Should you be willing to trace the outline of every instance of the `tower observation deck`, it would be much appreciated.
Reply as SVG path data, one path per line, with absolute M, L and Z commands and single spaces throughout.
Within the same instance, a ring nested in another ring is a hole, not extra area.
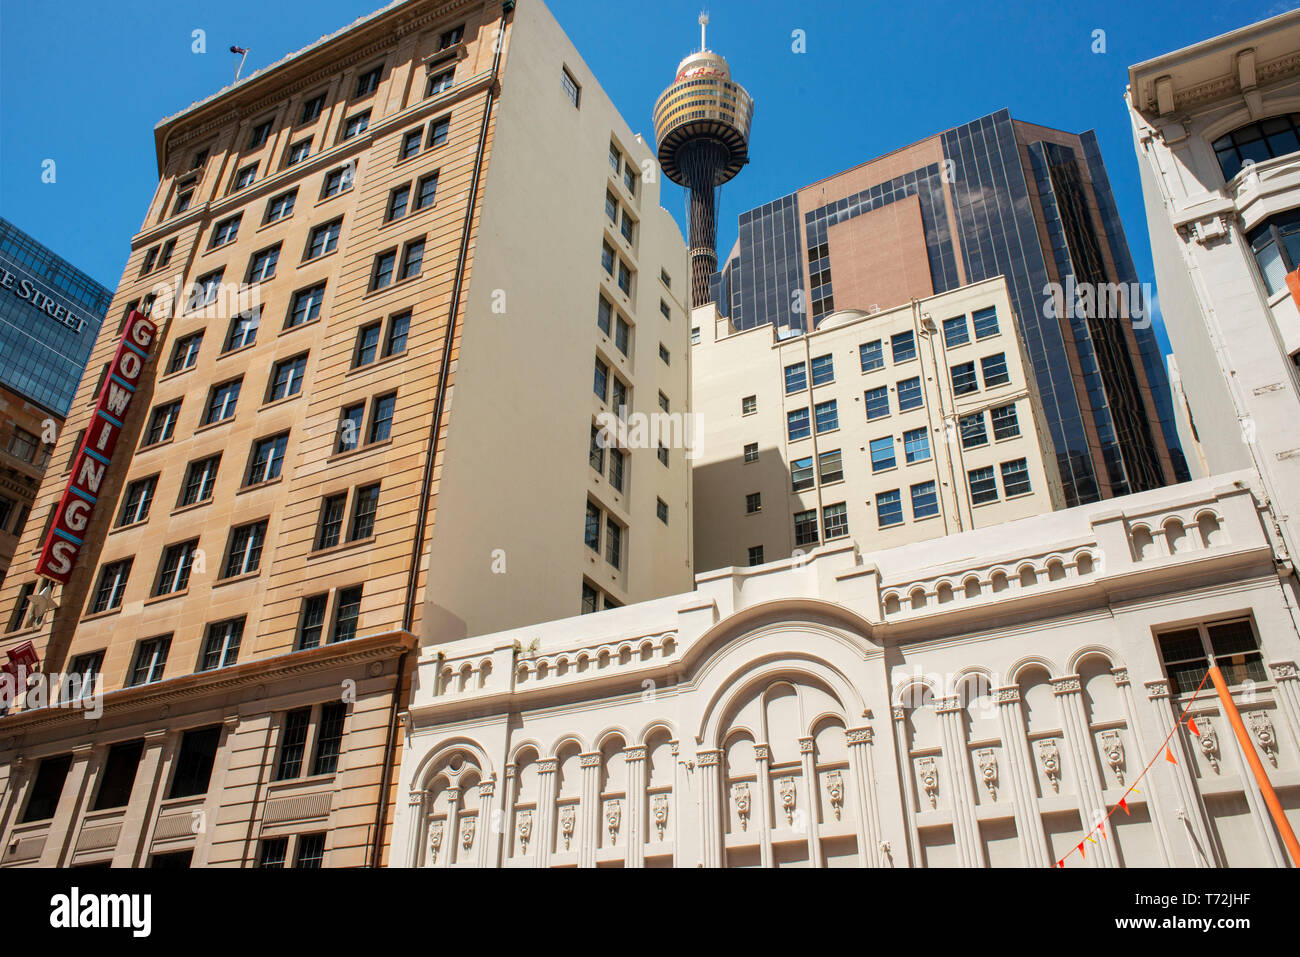
M 709 302 L 709 279 L 717 269 L 716 234 L 717 193 L 721 185 L 731 180 L 748 161 L 748 146 L 754 102 L 744 88 L 732 81 L 729 66 L 723 57 L 708 50 L 705 43 L 706 14 L 700 15 L 701 49 L 685 58 L 678 66 L 675 81 L 657 98 L 653 118 L 658 146 L 658 160 L 667 178 L 688 190 L 692 308 Z

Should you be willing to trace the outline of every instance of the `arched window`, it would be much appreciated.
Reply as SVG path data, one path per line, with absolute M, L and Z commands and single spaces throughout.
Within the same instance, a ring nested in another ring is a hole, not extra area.
M 1300 151 L 1300 114 L 1277 116 L 1241 127 L 1219 138 L 1213 145 L 1225 180 L 1230 180 L 1239 173 L 1247 162 L 1260 162 Z

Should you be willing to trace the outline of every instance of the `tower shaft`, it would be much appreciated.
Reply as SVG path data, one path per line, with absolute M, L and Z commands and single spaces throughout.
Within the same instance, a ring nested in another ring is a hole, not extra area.
M 729 151 L 725 145 L 707 140 L 697 140 L 684 145 L 679 155 L 680 165 L 685 185 L 689 191 L 689 250 L 691 265 L 691 307 L 698 307 L 710 301 L 709 285 L 712 274 L 717 271 L 716 235 L 717 231 L 716 206 L 716 185 L 718 173 L 726 164 Z

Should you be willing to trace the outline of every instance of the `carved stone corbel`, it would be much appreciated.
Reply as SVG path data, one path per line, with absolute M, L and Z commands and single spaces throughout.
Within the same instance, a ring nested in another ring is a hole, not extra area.
M 842 773 L 837 769 L 828 773 L 826 777 L 826 788 L 835 819 L 840 821 L 842 812 L 844 793 L 844 789 Z
M 1059 793 L 1061 768 L 1059 750 L 1055 741 L 1050 739 L 1038 741 L 1038 745 L 1040 762 L 1054 792 Z
M 746 830 L 750 814 L 751 804 L 751 798 L 748 782 L 732 784 L 732 797 L 742 831 Z
M 1277 749 L 1277 740 L 1273 725 L 1267 714 L 1261 710 L 1248 712 L 1248 724 L 1259 745 L 1264 751 L 1270 762 L 1275 768 L 1278 764 Z
M 1198 743 L 1201 752 L 1216 774 L 1220 773 L 1219 759 L 1220 759 L 1217 733 L 1212 726 L 1209 718 L 1205 717 L 1200 720 L 1201 732 Z
M 1108 765 L 1116 777 L 1120 785 L 1124 785 L 1125 759 L 1125 753 L 1121 733 L 1117 730 L 1103 731 L 1100 738 L 1103 754 Z
M 934 757 L 925 757 L 918 760 L 918 770 L 922 787 L 929 800 L 931 809 L 937 808 L 938 783 L 938 771 Z
M 991 747 L 977 751 L 977 760 L 982 780 L 989 792 L 992 800 L 996 802 L 997 798 L 998 776 L 998 769 L 996 753 Z

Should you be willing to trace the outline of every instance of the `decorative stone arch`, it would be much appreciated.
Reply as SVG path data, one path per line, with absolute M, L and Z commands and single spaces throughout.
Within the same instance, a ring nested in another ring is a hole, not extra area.
M 532 749 L 537 756 L 537 760 L 541 760 L 548 756 L 538 740 L 530 738 L 513 746 L 510 753 L 509 764 L 514 765 L 518 765 L 520 756 L 525 750 Z
M 1096 569 L 1096 557 L 1090 548 L 1084 548 L 1076 551 L 1071 555 L 1070 563 L 1075 569 L 1076 576 L 1081 577 L 1093 574 Z
M 1010 575 L 1004 566 L 999 565 L 989 570 L 988 580 L 991 588 L 994 593 L 1004 591 L 1009 589 Z M 1001 586 L 999 586 L 999 578 L 1001 581 Z
M 948 579 L 942 579 L 936 583 L 935 589 L 936 603 L 940 605 L 949 604 L 955 600 L 957 592 L 952 582 Z
M 1021 587 L 1033 587 L 1038 584 L 1038 578 L 1039 570 L 1034 563 L 1026 561 L 1020 564 L 1017 568 L 1017 576 Z
M 625 748 L 631 745 L 634 740 L 626 727 L 622 725 L 609 725 L 593 737 L 593 752 L 601 752 L 610 738 L 617 736 L 622 740 Z
M 974 573 L 963 576 L 962 583 L 962 589 L 964 597 L 968 599 L 978 598 L 982 595 L 983 583 L 979 575 Z M 972 587 L 974 591 L 972 595 Z
M 467 753 L 478 766 L 483 781 L 495 778 L 496 774 L 486 751 L 477 742 L 465 737 L 455 737 L 443 741 L 433 748 L 429 749 L 417 764 L 411 778 L 411 788 L 424 790 L 433 782 L 433 769 L 438 768 L 443 759 L 459 751 Z
M 1008 670 L 1008 684 L 1019 684 L 1024 672 L 1031 668 L 1044 668 L 1050 678 L 1060 677 L 1061 672 L 1057 665 L 1045 657 L 1038 655 L 1028 655 L 1017 660 Z
M 559 754 L 562 748 L 571 743 L 576 745 L 580 753 L 585 752 L 587 750 L 581 738 L 577 734 L 570 732 L 564 732 L 554 743 L 548 754 L 542 755 L 544 757 L 552 757 Z
M 677 733 L 670 723 L 662 719 L 656 718 L 646 724 L 641 730 L 640 734 L 634 738 L 629 736 L 627 740 L 629 745 L 644 746 L 655 731 L 661 729 L 667 733 L 670 740 L 677 740 Z
M 1203 508 L 1195 514 L 1194 520 L 1201 549 L 1214 547 L 1225 542 L 1226 538 L 1222 516 L 1214 508 Z
M 882 606 L 886 615 L 890 615 L 898 613 L 902 609 L 900 593 L 891 590 L 882 596 Z
M 1069 661 L 1067 674 L 1077 674 L 1081 665 L 1086 658 L 1097 656 L 1104 658 L 1109 663 L 1111 670 L 1124 667 L 1123 658 L 1109 646 L 1095 643 L 1082 646 L 1071 654 Z
M 906 680 L 891 689 L 890 696 L 891 705 L 895 707 L 913 707 L 907 703 L 912 690 L 919 688 L 928 693 L 932 700 L 943 697 L 943 689 L 937 687 L 931 676 L 926 674 L 913 674 L 907 676 Z

